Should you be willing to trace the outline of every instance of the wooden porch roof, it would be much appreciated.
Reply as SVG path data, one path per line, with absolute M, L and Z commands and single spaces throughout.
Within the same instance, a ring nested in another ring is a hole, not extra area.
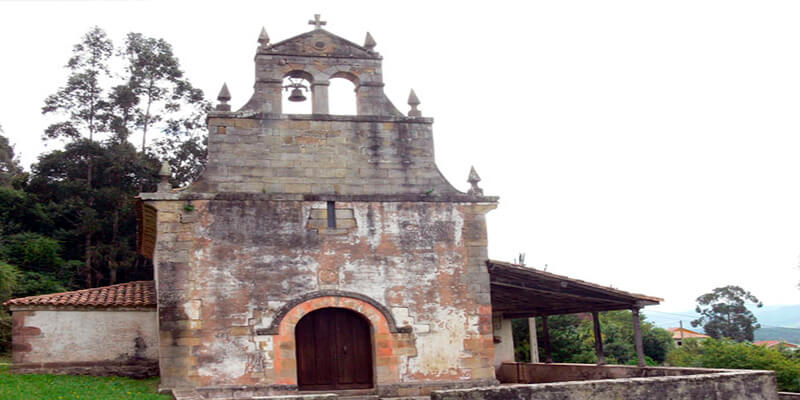
M 542 271 L 536 269 L 499 261 L 489 260 L 487 264 L 491 285 L 491 300 L 493 312 L 502 314 L 506 318 L 524 318 L 538 316 L 567 314 L 583 312 L 621 310 L 659 304 L 663 299 L 624 291 Z

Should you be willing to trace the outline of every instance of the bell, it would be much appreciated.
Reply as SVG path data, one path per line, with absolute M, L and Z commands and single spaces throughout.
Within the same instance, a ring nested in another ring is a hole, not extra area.
M 290 96 L 289 96 L 288 100 L 294 102 L 301 102 L 306 100 L 306 98 L 300 88 L 294 88 L 291 92 Z

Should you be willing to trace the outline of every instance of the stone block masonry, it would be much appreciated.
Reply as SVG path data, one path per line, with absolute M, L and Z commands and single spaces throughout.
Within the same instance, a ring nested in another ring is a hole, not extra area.
M 336 202 L 336 214 L 355 222 L 333 234 L 325 234 L 307 222 L 322 218 L 327 202 L 259 200 L 251 196 L 244 200 L 192 200 L 193 211 L 185 211 L 185 201 L 153 201 L 148 204 L 158 210 L 159 243 L 156 249 L 159 299 L 162 381 L 171 386 L 262 385 L 291 388 L 297 384 L 293 327 L 307 312 L 326 307 L 348 308 L 368 318 L 373 330 L 376 384 L 398 389 L 416 382 L 459 382 L 466 379 L 489 383 L 494 381 L 492 331 L 485 254 L 486 227 L 483 215 L 494 205 L 440 202 Z
M 435 166 L 432 119 L 422 117 L 414 97 L 415 112 L 405 117 L 383 94 L 382 57 L 374 51 L 374 40 L 365 48 L 318 28 L 272 45 L 266 33 L 261 34 L 255 60 L 255 92 L 239 111 L 230 111 L 228 89 L 219 94 L 220 105 L 209 114 L 208 164 L 201 178 L 185 190 L 141 194 L 143 220 L 155 213 L 155 234 L 153 255 L 158 291 L 160 368 L 163 388 L 190 388 L 209 395 L 230 396 L 295 394 L 302 385 L 301 372 L 332 370 L 326 366 L 344 362 L 348 345 L 314 345 L 318 332 L 331 332 L 316 325 L 301 343 L 294 328 L 308 315 L 329 307 L 315 315 L 350 315 L 362 340 L 349 349 L 372 353 L 370 379 L 359 373 L 358 383 L 341 376 L 332 380 L 327 372 L 306 374 L 315 386 L 338 389 L 354 384 L 371 386 L 378 395 L 424 395 L 433 390 L 495 383 L 485 214 L 496 207 L 497 197 L 483 196 L 478 187 L 465 194 L 455 189 Z M 282 82 L 286 78 L 306 80 L 311 89 L 312 115 L 281 114 Z M 358 115 L 340 116 L 328 115 L 327 88 L 333 78 L 348 78 L 355 86 Z M 347 368 L 332 369 L 363 372 L 350 360 Z M 305 347 L 308 358 L 299 357 L 298 341 Z M 336 338 L 347 333 L 318 334 Z
M 714 399 L 737 400 L 777 400 L 778 396 L 776 380 L 773 372 L 761 371 L 737 371 L 695 375 L 642 378 L 634 378 L 525 385 L 526 384 L 434 392 L 431 396 L 432 400 L 558 400 L 564 399 L 577 400 L 702 400 Z

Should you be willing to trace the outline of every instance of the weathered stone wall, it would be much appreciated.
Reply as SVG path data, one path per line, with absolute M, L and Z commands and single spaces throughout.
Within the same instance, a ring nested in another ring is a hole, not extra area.
M 615 379 L 526 385 L 522 384 L 464 390 L 454 390 L 433 392 L 431 400 L 560 400 L 564 399 L 579 400 L 615 400 L 619 399 L 642 400 L 701 400 L 714 399 L 737 400 L 778 400 L 778 394 L 774 373 L 765 371 L 743 371 L 681 376 Z
M 431 119 L 398 117 L 357 117 L 305 115 L 247 115 L 240 113 L 215 113 L 208 121 L 210 134 L 208 164 L 202 179 L 189 189 L 196 192 L 302 193 L 307 194 L 409 194 L 435 196 L 461 194 L 447 182 L 435 165 Z
M 373 50 L 374 42 L 360 46 L 321 29 L 317 29 L 271 45 L 263 35 L 255 56 L 255 92 L 239 111 L 231 112 L 226 92 L 219 97 L 222 102 L 209 116 L 208 164 L 202 178 L 183 191 L 142 194 L 145 205 L 157 211 L 157 234 L 154 261 L 158 291 L 162 385 L 166 387 L 202 387 L 209 393 L 241 384 L 260 393 L 281 393 L 297 390 L 294 327 L 306 313 L 325 307 L 342 307 L 361 313 L 372 327 L 374 381 L 380 393 L 410 395 L 437 388 L 494 383 L 494 351 L 487 261 L 485 214 L 496 206 L 497 197 L 483 197 L 475 176 L 470 194 L 461 193 L 448 183 L 435 165 L 431 119 L 414 112 L 404 117 L 384 95 L 380 55 Z M 310 82 L 312 115 L 281 115 L 282 79 L 289 77 Z M 355 84 L 358 116 L 328 116 L 327 89 L 332 78 L 346 78 Z M 336 227 L 328 228 L 327 202 L 335 202 Z
M 605 379 L 613 379 L 643 377 L 678 376 L 705 374 L 712 372 L 722 372 L 727 370 L 719 370 L 700 368 L 668 367 L 644 367 L 620 365 L 604 365 L 565 363 L 511 363 L 505 362 L 497 371 L 497 379 L 503 383 L 543 383 Z
M 13 311 L 12 344 L 13 371 L 23 373 L 64 373 L 105 375 L 109 374 L 141 377 L 155 375 L 157 371 L 158 350 L 156 313 L 154 309 L 80 310 L 17 309 Z
M 258 48 L 255 60 L 255 88 L 253 96 L 240 111 L 263 113 L 282 113 L 281 95 L 283 79 L 288 76 L 305 79 L 310 86 L 313 114 L 328 114 L 328 88 L 331 78 L 342 78 L 350 80 L 355 85 L 358 115 L 401 115 L 398 111 L 384 95 L 380 54 L 322 30 L 314 30 L 272 45 L 263 45 Z
M 219 194 L 214 200 L 192 199 L 193 211 L 186 210 L 189 200 L 151 201 L 147 203 L 158 210 L 158 242 L 155 258 L 159 299 L 162 382 L 165 387 L 231 385 L 274 385 L 275 391 L 296 389 L 296 369 L 293 327 L 305 313 L 324 307 L 347 307 L 364 315 L 372 324 L 375 355 L 375 383 L 399 392 L 414 382 L 492 382 L 494 378 L 494 359 L 486 247 L 485 213 L 495 207 L 494 203 L 336 201 L 337 229 L 327 229 L 326 201 L 276 200 L 271 195 Z

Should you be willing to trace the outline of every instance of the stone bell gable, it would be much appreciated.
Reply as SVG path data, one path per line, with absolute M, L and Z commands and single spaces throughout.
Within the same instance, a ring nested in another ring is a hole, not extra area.
M 207 393 L 231 385 L 257 389 L 258 393 L 277 394 L 308 390 L 365 388 L 384 395 L 413 395 L 440 388 L 482 385 L 495 382 L 485 214 L 496 207 L 497 198 L 483 195 L 476 172 L 468 175 L 472 188 L 467 194 L 454 188 L 440 173 L 434 160 L 432 119 L 421 116 L 418 99 L 412 91 L 408 116 L 400 113 L 384 95 L 380 56 L 374 51 L 375 41 L 368 33 L 363 47 L 321 29 L 319 20 L 314 30 L 271 45 L 266 30 L 261 33 L 255 59 L 256 81 L 253 96 L 240 110 L 230 111 L 231 92 L 224 86 L 215 110 L 209 113 L 208 164 L 202 178 L 184 190 L 173 190 L 163 183 L 158 192 L 140 194 L 140 252 L 154 260 L 158 292 L 161 383 L 166 388 L 194 388 Z M 327 89 L 330 78 L 348 78 L 356 87 L 357 115 L 329 115 Z M 285 78 L 305 79 L 309 85 L 312 114 L 281 114 Z M 168 179 L 168 167 L 161 174 Z
M 400 194 L 433 198 L 444 196 L 457 200 L 473 201 L 475 196 L 467 198 L 447 181 L 437 168 L 434 158 L 432 119 L 422 117 L 416 107 L 419 101 L 413 92 L 409 102 L 413 108 L 408 117 L 400 113 L 384 95 L 380 56 L 373 50 L 354 44 L 319 28 L 273 45 L 263 38 L 256 54 L 256 81 L 254 95 L 239 111 L 229 112 L 230 95 L 226 86 L 220 96 L 221 104 L 208 115 L 209 134 L 207 167 L 202 178 L 188 189 L 195 192 L 297 193 L 319 195 Z M 288 77 L 302 78 L 309 83 L 313 113 L 309 115 L 280 114 L 284 79 Z M 349 79 L 355 86 L 358 115 L 328 115 L 328 86 L 331 78 Z
M 313 114 L 328 114 L 328 88 L 331 78 L 344 78 L 352 82 L 355 86 L 358 115 L 403 116 L 401 112 L 396 109 L 383 93 L 382 57 L 372 49 L 377 45 L 369 34 L 364 48 L 320 28 L 271 45 L 265 33 L 260 37 L 255 59 L 255 71 L 256 79 L 253 96 L 239 111 L 262 113 L 281 113 L 281 98 L 283 79 L 288 76 L 306 79 L 311 85 Z

